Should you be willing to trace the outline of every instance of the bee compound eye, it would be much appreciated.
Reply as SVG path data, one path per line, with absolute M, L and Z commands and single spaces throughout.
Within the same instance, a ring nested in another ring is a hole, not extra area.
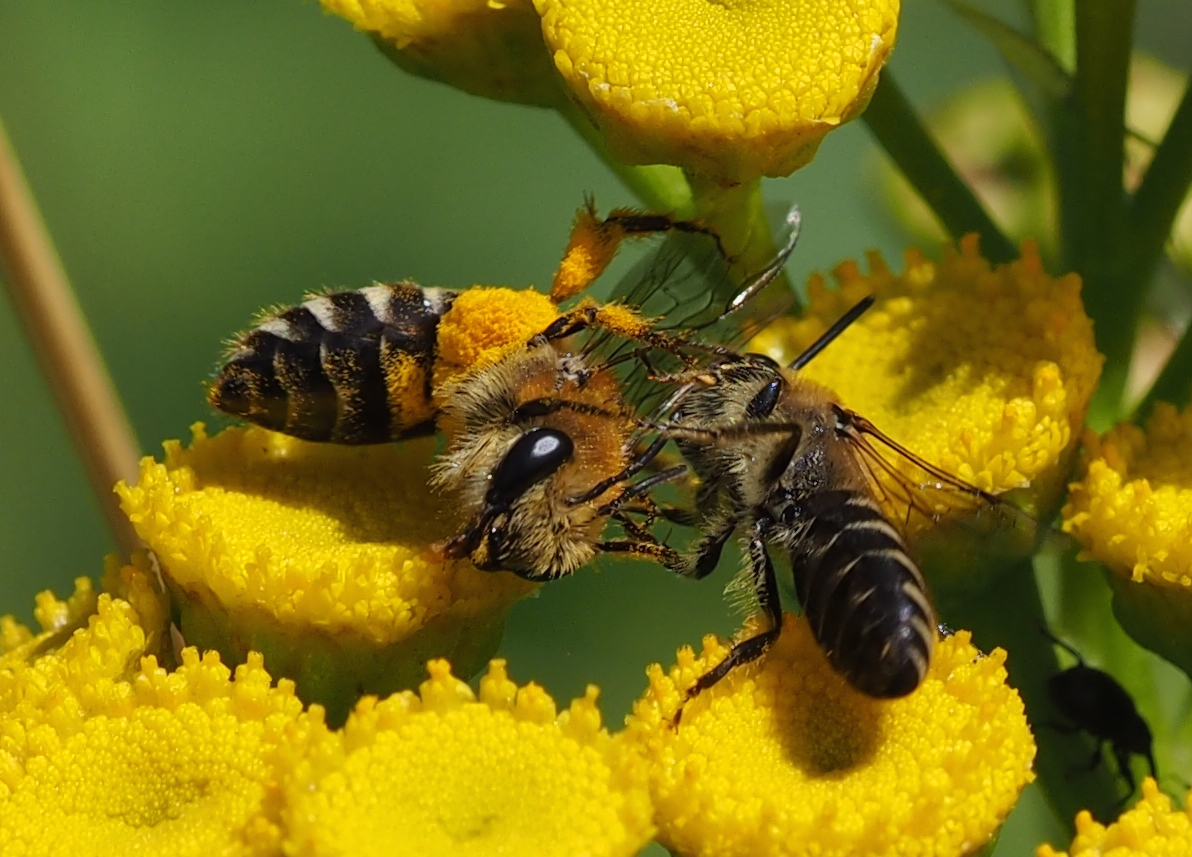
M 549 477 L 573 456 L 574 444 L 568 435 L 556 429 L 537 427 L 526 432 L 517 439 L 494 470 L 485 502 L 490 505 L 508 506 L 533 485 Z
M 746 415 L 750 418 L 761 418 L 768 417 L 775 409 L 782 391 L 782 378 L 774 378 L 763 386 L 751 399 L 746 408 Z

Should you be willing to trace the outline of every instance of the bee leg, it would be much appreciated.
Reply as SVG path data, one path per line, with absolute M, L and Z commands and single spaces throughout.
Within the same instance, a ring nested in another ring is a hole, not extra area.
M 760 533 L 756 531 L 749 544 L 749 551 L 754 583 L 760 607 L 769 621 L 770 629 L 735 644 L 725 659 L 714 668 L 702 676 L 688 692 L 685 703 L 716 684 L 735 668 L 758 659 L 764 654 L 777 638 L 780 632 L 782 619 L 781 606 L 773 564 Z M 674 718 L 677 724 L 682 709 Z
M 666 445 L 667 439 L 659 437 L 620 472 L 602 480 L 582 494 L 567 498 L 567 503 L 572 506 L 591 501 L 604 493 L 613 486 L 630 479 L 653 461 Z M 636 490 L 638 485 L 626 490 L 614 503 L 634 491 L 631 496 L 638 496 L 658 482 L 653 482 L 644 489 Z M 678 474 L 674 478 L 686 472 L 686 467 L 681 465 Z
M 694 556 L 680 572 L 683 576 L 695 579 L 701 579 L 712 573 L 718 565 L 724 545 L 734 532 L 738 523 L 736 519 L 729 517 L 724 519 L 699 541 Z
M 588 329 L 596 328 L 624 338 L 673 355 L 690 367 L 695 365 L 699 359 L 692 351 L 707 355 L 734 357 L 736 353 L 722 346 L 694 342 L 656 329 L 653 321 L 617 305 L 603 306 L 589 299 L 561 315 L 539 334 L 544 340 L 551 341 L 562 339 Z
M 659 511 L 662 517 L 671 522 L 688 527 L 698 527 L 702 521 L 702 517 L 695 511 L 675 506 L 662 506 Z
M 647 531 L 642 530 L 630 521 L 616 518 L 635 540 L 618 540 L 601 542 L 596 545 L 601 550 L 612 553 L 627 553 L 635 557 L 653 561 L 668 567 L 672 567 L 683 562 L 683 558 L 675 550 L 653 538 Z

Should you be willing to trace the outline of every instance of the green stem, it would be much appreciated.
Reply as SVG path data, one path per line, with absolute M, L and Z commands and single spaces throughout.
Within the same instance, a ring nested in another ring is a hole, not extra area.
M 691 219 L 695 213 L 692 191 L 682 170 L 670 165 L 659 164 L 634 166 L 622 163 L 612 156 L 601 134 L 581 108 L 568 98 L 561 98 L 554 108 L 568 123 L 592 150 L 642 202 L 644 206 L 653 211 L 673 214 L 682 219 Z
M 890 72 L 887 68 L 863 116 L 871 131 L 890 157 L 933 211 L 949 234 L 956 238 L 971 232 L 980 233 L 984 255 L 993 262 L 1006 262 L 1018 258 L 1018 250 L 996 225 L 933 139 Z
M 1170 403 L 1182 409 L 1192 397 L 1192 324 L 1184 330 L 1178 343 L 1157 378 L 1136 409 L 1132 417 L 1135 422 L 1141 424 L 1150 416 L 1156 403 L 1161 401 Z
M 1036 38 L 1060 63 L 1067 71 L 1072 72 L 1076 66 L 1075 17 L 1074 0 L 1030 0 L 1030 9 L 1034 24 Z
M 1110 421 L 1120 415 L 1128 365 L 1132 354 L 1145 285 L 1134 271 L 1123 270 L 1125 197 L 1122 181 L 1124 150 L 1124 110 L 1131 52 L 1134 0 L 1099 0 L 1075 4 L 1076 73 L 1070 98 L 1052 108 L 1053 154 L 1059 191 L 1062 246 L 1064 266 L 1081 274 L 1084 281 L 1083 295 L 1086 309 L 1094 321 L 1098 348 L 1106 358 L 1106 368 L 1093 404 L 1093 411 Z
M 1039 786 L 1060 822 L 1069 832 L 1073 831 L 1075 816 L 1080 809 L 1111 807 L 1117 799 L 1117 782 L 1104 765 L 1086 773 L 1082 771 L 1092 754 L 1093 744 L 1083 734 L 1064 734 L 1053 726 L 1063 720 L 1051 703 L 1047 688 L 1048 682 L 1059 670 L 1054 648 L 1041 631 L 1047 623 L 1030 559 L 1006 569 L 992 580 L 984 592 L 955 606 L 945 617 L 952 626 L 971 630 L 976 644 L 985 652 L 998 645 L 1010 652 L 1006 664 L 1010 683 L 1021 695 L 1038 744 L 1038 753 L 1035 766 Z
M 734 260 L 733 270 L 740 280 L 765 268 L 774 258 L 777 248 L 766 216 L 759 177 L 730 188 L 689 173 L 687 179 L 692 191 L 696 215 L 702 222 L 716 230 L 724 249 Z M 792 287 L 785 270 L 770 285 L 751 301 L 749 313 L 752 318 L 765 318 L 788 309 Z
M 1140 284 L 1149 282 L 1158 266 L 1177 214 L 1192 185 L 1192 82 L 1186 86 L 1183 97 L 1155 154 L 1137 190 L 1130 201 L 1126 216 L 1125 269 L 1134 273 Z

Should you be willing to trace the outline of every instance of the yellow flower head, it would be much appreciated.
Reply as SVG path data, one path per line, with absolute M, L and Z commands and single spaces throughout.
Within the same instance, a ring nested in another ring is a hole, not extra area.
M 601 130 L 613 155 L 626 163 L 669 163 L 728 186 L 763 176 L 784 176 L 810 161 L 825 133 L 858 115 L 867 104 L 879 72 L 894 45 L 899 4 L 896 0 L 768 0 L 758 3 L 719 3 L 706 0 L 660 0 L 650 3 L 615 0 L 533 0 L 541 16 L 547 46 L 564 81 Z
M 0 852 L 5 854 L 80 855 L 168 854 L 177 856 L 279 854 L 280 831 L 262 805 L 275 773 L 268 760 L 290 724 L 300 717 L 318 720 L 322 712 L 303 715 L 291 682 L 283 681 L 273 688 L 257 654 L 237 669 L 234 682 L 213 651 L 200 658 L 195 649 L 186 649 L 181 667 L 171 674 L 158 667 L 155 658 L 146 658 L 138 672 L 117 683 L 120 688 L 68 729 L 57 723 L 43 731 L 37 750 L 19 761 L 2 752 L 4 780 L 0 787 Z M 11 715 L 0 721 L 11 728 Z
M 44 631 L 36 636 L 7 617 L 3 620 L 6 651 L 0 657 L 0 750 L 7 762 L 0 766 L 0 783 L 13 772 L 10 765 L 34 752 L 49 735 L 42 727 L 49 725 L 64 735 L 73 732 L 90 712 L 124 693 L 120 681 L 133 671 L 144 655 L 159 652 L 167 639 L 165 607 L 144 554 L 137 554 L 132 565 L 123 566 L 110 557 L 105 581 L 112 590 L 96 596 L 87 578 L 77 580 L 74 596 L 63 603 L 48 592 L 40 593 L 35 613 Z
M 1061 852 L 1046 844 L 1038 848 L 1036 857 L 1107 857 L 1184 857 L 1192 852 L 1192 795 L 1187 799 L 1185 811 L 1172 810 L 1172 800 L 1160 791 L 1154 779 L 1147 777 L 1142 784 L 1142 799 L 1132 808 L 1107 827 L 1095 821 L 1089 811 L 1081 811 L 1076 818 L 1077 832 L 1068 852 Z
M 469 93 L 504 101 L 550 106 L 558 103 L 562 94 L 544 44 L 539 19 L 529 0 L 321 0 L 325 9 L 350 21 L 359 30 L 372 34 L 385 48 L 391 59 L 407 72 L 450 85 Z
M 223 652 L 226 658 L 241 662 L 250 650 L 262 651 L 272 672 L 295 679 L 304 698 L 327 703 L 332 719 L 341 719 L 362 691 L 386 692 L 416 683 L 428 658 L 449 653 L 467 670 L 478 669 L 498 644 L 507 607 L 534 587 L 513 575 L 481 573 L 465 562 L 436 559 L 429 545 L 450 535 L 453 523 L 443 500 L 429 491 L 426 472 L 434 442 L 430 439 L 393 446 L 353 447 L 308 443 L 256 428 L 232 429 L 210 439 L 198 425 L 190 449 L 168 441 L 164 463 L 145 458 L 137 486 L 118 485 L 124 511 L 160 561 L 182 634 L 188 642 Z
M 1070 486 L 1069 500 L 1063 510 L 1064 530 L 1074 535 L 1085 549 L 1082 558 L 1098 560 L 1114 572 L 1110 579 L 1115 595 L 1115 611 L 1125 626 L 1139 641 L 1188 668 L 1189 630 L 1192 626 L 1192 407 L 1179 413 L 1173 406 L 1159 402 L 1145 430 L 1129 423 L 1120 425 L 1099 438 L 1087 432 L 1080 479 Z
M 0 792 L 24 774 L 25 761 L 59 748 L 64 737 L 78 732 L 89 715 L 127 699 L 130 691 L 126 680 L 146 652 L 146 634 L 138 623 L 138 616 L 129 603 L 105 593 L 100 595 L 85 627 L 75 630 L 62 645 L 27 660 L 11 653 L 0 660 Z
M 416 694 L 406 691 L 383 701 L 363 698 L 340 734 L 314 728 L 295 734 L 285 750 L 287 854 L 433 855 L 636 855 L 654 833 L 643 762 L 602 728 L 594 686 L 562 714 L 542 688 L 532 684 L 520 688 L 507 677 L 503 661 L 494 661 L 480 684 L 479 698 L 462 682 L 453 677 L 445 660 L 428 663 L 431 676 Z
M 0 664 L 8 664 L 17 661 L 24 661 L 48 649 L 56 648 L 76 630 L 85 625 L 87 618 L 95 613 L 97 602 L 97 595 L 89 578 L 76 578 L 74 593 L 65 601 L 58 599 L 49 589 L 40 593 L 35 598 L 34 617 L 41 629 L 38 633 L 19 622 L 11 615 L 0 616 Z
M 860 695 L 829 667 L 804 619 L 788 615 L 777 641 L 759 666 L 741 668 L 685 705 L 679 726 L 671 725 L 683 698 L 698 678 L 728 655 L 729 644 L 707 636 L 701 656 L 683 648 L 668 674 L 657 664 L 648 671 L 650 686 L 628 721 L 627 735 L 649 760 L 660 842 L 682 855 L 804 854 L 809 855 L 969 855 L 990 841 L 1032 775 L 1035 747 L 1018 694 L 1005 684 L 1004 650 L 981 656 L 963 631 L 940 642 L 923 685 L 910 696 L 885 702 Z M 743 634 L 757 633 L 757 620 L 749 620 Z
M 869 419 L 877 428 L 922 458 L 967 482 L 994 494 L 1029 486 L 1032 503 L 1045 519 L 1063 491 L 1069 460 L 1103 361 L 1095 349 L 1092 327 L 1080 301 L 1080 279 L 1073 274 L 1056 279 L 1046 275 L 1033 243 L 1024 243 L 1020 260 L 993 268 L 978 252 L 976 236 L 968 236 L 936 264 L 915 250 L 907 251 L 903 274 L 893 274 L 878 254 L 870 253 L 868 275 L 854 262 L 843 263 L 833 271 L 839 289 L 830 292 L 819 274 L 809 280 L 810 308 L 804 319 L 784 319 L 757 337 L 749 346 L 787 364 L 860 298 L 874 294 L 878 302 L 803 370 L 807 376 L 831 388 L 845 405 Z

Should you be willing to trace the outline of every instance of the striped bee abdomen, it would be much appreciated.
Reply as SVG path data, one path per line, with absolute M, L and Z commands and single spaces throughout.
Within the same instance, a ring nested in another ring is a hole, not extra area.
M 434 417 L 431 382 L 439 321 L 456 294 L 442 289 L 425 289 L 409 281 L 313 297 L 301 304 L 270 315 L 235 340 L 226 363 L 219 370 L 209 392 L 209 401 L 217 409 L 270 429 L 306 440 L 347 444 L 381 443 L 427 431 Z
M 840 490 L 814 493 L 799 504 L 799 516 L 806 525 L 791 551 L 796 590 L 815 637 L 834 668 L 860 691 L 874 698 L 893 698 L 909 694 L 923 681 L 935 642 L 936 620 L 920 570 L 908 555 L 903 540 L 871 498 L 860 492 Z

